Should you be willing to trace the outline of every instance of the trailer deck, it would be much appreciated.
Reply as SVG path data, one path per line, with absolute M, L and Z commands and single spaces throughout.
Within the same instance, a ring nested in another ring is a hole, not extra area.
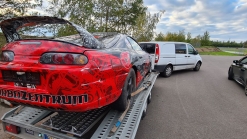
M 147 105 L 150 101 L 151 97 L 151 90 L 157 77 L 159 73 L 152 72 L 148 77 L 144 79 L 143 83 L 139 86 L 139 89 L 144 86 L 145 86 L 148 81 L 151 84 L 142 91 L 142 92 L 135 96 L 131 105 L 126 114 L 121 122 L 119 122 L 119 118 L 122 114 L 121 112 L 111 109 L 109 105 L 102 108 L 93 110 L 86 112 L 81 113 L 79 112 L 57 112 L 35 108 L 27 107 L 20 108 L 21 106 L 15 108 L 3 115 L 2 119 L 3 125 L 3 129 L 8 133 L 21 138 L 28 139 L 82 139 L 86 138 L 99 139 L 108 138 L 106 139 L 117 138 L 135 138 L 136 133 L 141 119 L 145 116 Z M 111 131 L 114 126 L 118 128 L 113 134 Z

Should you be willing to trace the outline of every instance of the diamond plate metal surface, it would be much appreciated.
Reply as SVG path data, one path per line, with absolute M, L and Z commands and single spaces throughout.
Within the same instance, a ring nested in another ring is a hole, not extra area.
M 13 121 L 19 123 L 33 124 L 37 122 L 43 118 L 45 116 L 50 113 L 50 111 L 41 109 L 34 108 L 28 107 L 24 107 L 20 112 L 20 113 L 16 115 L 12 115 L 5 118 L 5 120 L 8 120 Z
M 109 108 L 107 106 L 102 108 L 89 111 L 83 113 L 75 112 L 61 112 L 45 121 L 41 124 L 42 126 L 50 128 L 55 130 L 60 131 L 74 135 L 81 137 L 82 136 L 96 124 L 98 120 L 100 120 L 109 110 Z

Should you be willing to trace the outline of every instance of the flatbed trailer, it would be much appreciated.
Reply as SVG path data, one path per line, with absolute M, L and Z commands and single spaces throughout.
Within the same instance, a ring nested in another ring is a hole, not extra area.
M 141 119 L 145 117 L 146 112 L 147 108 L 147 104 L 151 101 L 151 91 L 157 77 L 159 73 L 151 72 L 144 80 L 137 90 L 140 90 L 138 94 L 133 97 L 131 104 L 129 108 L 125 113 L 117 111 L 113 109 L 108 106 L 98 109 L 93 110 L 86 112 L 59 112 L 46 110 L 24 106 L 19 106 L 11 110 L 3 115 L 2 120 L 1 118 L 4 131 L 14 136 L 25 139 L 87 139 L 89 138 L 94 139 L 129 138 L 134 139 Z M 123 120 L 119 120 L 122 116 Z M 147 87 L 147 82 L 149 84 Z

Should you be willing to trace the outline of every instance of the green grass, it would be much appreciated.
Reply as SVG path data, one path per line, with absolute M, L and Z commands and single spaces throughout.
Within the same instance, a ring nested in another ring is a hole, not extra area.
M 199 52 L 200 55 L 212 55 L 225 56 L 243 56 L 239 54 L 235 54 L 221 51 L 222 52 Z
M 224 51 L 231 51 L 242 52 L 246 52 L 247 50 L 247 48 L 235 48 L 221 47 L 217 47 L 221 50 Z
M 215 48 L 215 46 L 199 46 L 201 47 L 197 47 L 200 48 Z

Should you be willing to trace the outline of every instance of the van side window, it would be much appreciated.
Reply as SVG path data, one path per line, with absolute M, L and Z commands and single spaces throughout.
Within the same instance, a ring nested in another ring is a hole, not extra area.
M 143 50 L 150 54 L 154 54 L 155 52 L 155 44 L 143 43 L 138 44 L 140 45 Z
M 194 54 L 195 50 L 194 49 L 191 45 L 187 44 L 188 50 L 188 54 Z
M 176 54 L 187 54 L 186 45 L 184 44 L 175 44 L 175 50 Z

